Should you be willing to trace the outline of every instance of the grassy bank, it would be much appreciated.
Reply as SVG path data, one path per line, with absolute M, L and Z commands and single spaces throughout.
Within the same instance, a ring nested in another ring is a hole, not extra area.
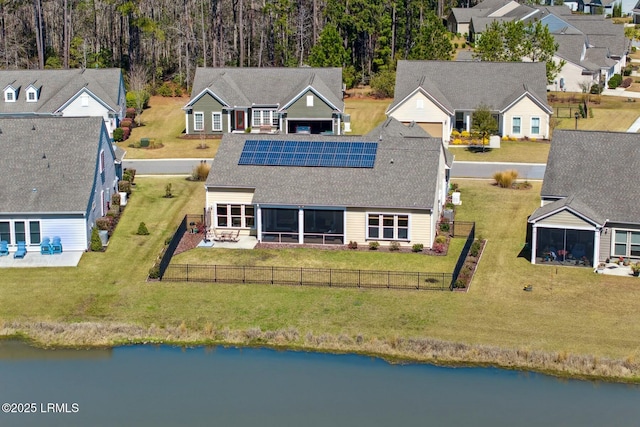
M 333 351 L 351 351 L 402 359 L 458 363 L 462 361 L 564 373 L 640 380 L 640 347 L 636 338 L 640 333 L 640 282 L 636 279 L 596 275 L 588 269 L 533 266 L 518 255 L 524 241 L 526 218 L 539 203 L 539 182 L 530 190 L 509 190 L 496 188 L 486 181 L 460 181 L 463 203 L 458 212 L 458 220 L 477 220 L 479 233 L 489 241 L 480 267 L 468 293 L 338 289 L 284 286 L 146 282 L 146 274 L 167 236 L 171 234 L 185 213 L 200 212 L 204 197 L 201 183 L 162 178 L 139 178 L 133 197 L 105 253 L 86 253 L 77 268 L 49 269 L 5 269 L 0 279 L 0 335 L 23 334 L 45 344 L 88 345 L 109 345 L 129 342 L 216 343 L 286 346 Z M 407 254 L 377 253 L 376 267 L 383 262 L 421 269 L 410 262 L 440 262 L 438 258 Z M 214 262 L 231 262 L 243 252 L 211 250 L 196 257 Z M 140 221 L 145 221 L 151 232 L 149 236 L 134 235 Z M 165 184 L 171 182 L 176 198 L 163 199 Z M 287 262 L 311 257 L 304 252 L 292 251 Z M 533 284 L 533 292 L 521 291 L 526 284 Z M 259 261 L 269 265 L 276 257 Z M 187 252 L 180 257 L 196 256 Z M 356 254 L 347 250 L 345 257 Z

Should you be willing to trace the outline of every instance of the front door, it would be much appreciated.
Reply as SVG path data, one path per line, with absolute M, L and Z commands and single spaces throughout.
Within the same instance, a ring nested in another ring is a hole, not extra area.
M 243 110 L 236 110 L 235 113 L 235 125 L 236 123 L 235 129 L 238 130 L 245 130 L 245 111 Z

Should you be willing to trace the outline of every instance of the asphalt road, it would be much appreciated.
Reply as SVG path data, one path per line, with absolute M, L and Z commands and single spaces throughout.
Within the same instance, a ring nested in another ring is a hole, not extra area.
M 524 179 L 539 180 L 543 179 L 546 164 L 518 163 L 509 163 L 495 162 L 491 163 L 483 162 L 456 162 L 452 166 L 452 177 L 457 178 L 491 178 L 495 172 L 511 169 L 516 169 L 519 173 L 520 177 Z M 170 159 L 148 160 L 125 160 L 123 162 L 123 167 L 136 169 L 137 175 L 190 175 L 194 167 L 204 160 L 211 165 L 212 159 Z

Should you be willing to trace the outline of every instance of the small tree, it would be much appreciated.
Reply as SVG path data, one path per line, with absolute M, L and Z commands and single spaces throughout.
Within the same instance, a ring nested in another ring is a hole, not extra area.
M 173 197 L 172 190 L 172 185 L 173 184 L 169 183 L 165 186 L 165 198 L 171 198 Z
M 483 153 L 485 150 L 485 140 L 498 131 L 498 125 L 496 120 L 493 116 L 489 107 L 481 103 L 472 114 L 472 130 L 480 134 L 483 149 Z
M 102 242 L 99 235 L 98 229 L 97 227 L 93 227 L 91 235 L 91 240 L 90 247 L 91 251 L 98 252 L 103 250 L 103 247 Z
M 136 235 L 148 235 L 150 234 L 144 222 L 141 222 L 139 225 Z
M 395 71 L 384 70 L 380 72 L 372 77 L 370 83 L 371 88 L 375 96 L 381 98 L 390 98 L 394 96 L 395 76 Z

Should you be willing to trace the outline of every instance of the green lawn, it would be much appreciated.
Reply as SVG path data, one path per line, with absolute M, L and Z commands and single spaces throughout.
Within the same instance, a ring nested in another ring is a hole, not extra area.
M 589 130 L 612 131 L 626 132 L 627 130 L 640 115 L 640 105 L 636 102 L 628 102 L 626 97 L 596 96 L 592 95 L 589 107 L 593 112 L 593 117 L 584 118 L 580 118 L 577 123 L 578 130 Z M 556 129 L 575 129 L 576 125 L 576 121 L 574 117 L 569 118 L 558 118 Z M 564 111 L 570 104 L 566 102 L 553 102 L 551 105 L 555 112 L 557 107 L 561 107 Z M 568 99 L 570 95 L 559 93 L 555 93 L 561 98 Z M 582 94 L 575 94 L 573 95 L 577 100 L 581 99 Z M 574 110 L 578 108 L 577 103 L 573 103 Z
M 350 114 L 351 126 L 352 131 L 350 135 L 364 135 L 372 130 L 386 119 L 385 111 L 391 103 L 393 99 L 377 99 L 355 95 L 345 99 L 345 113 Z
M 550 141 L 538 141 L 534 142 L 528 141 L 501 141 L 501 149 L 491 149 L 485 148 L 485 152 L 474 149 L 470 150 L 468 147 L 451 145 L 449 147 L 450 151 L 455 155 L 455 161 L 506 162 L 531 163 L 546 163 L 550 147 Z

